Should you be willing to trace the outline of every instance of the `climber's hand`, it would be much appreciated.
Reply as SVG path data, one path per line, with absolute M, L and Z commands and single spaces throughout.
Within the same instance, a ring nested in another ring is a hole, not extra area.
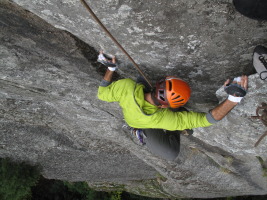
M 243 77 L 237 77 L 231 82 L 229 78 L 224 84 L 224 90 L 225 90 L 227 94 L 229 94 L 228 100 L 235 102 L 240 102 L 242 98 L 246 95 L 248 87 L 248 77 L 245 75 L 241 76 Z
M 111 60 L 106 57 L 104 53 L 103 55 L 103 51 L 100 51 L 100 53 L 98 57 L 98 60 L 97 61 L 108 67 L 109 70 L 111 71 L 115 71 L 117 69 L 116 58 L 114 55 Z

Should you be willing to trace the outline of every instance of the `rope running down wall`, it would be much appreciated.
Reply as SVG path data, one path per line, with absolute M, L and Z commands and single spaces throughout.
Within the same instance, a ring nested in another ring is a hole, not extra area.
M 137 64 L 133 59 L 126 51 L 121 45 L 113 36 L 107 29 L 103 24 L 98 18 L 86 2 L 85 0 L 81 0 L 82 3 L 86 9 L 87 9 L 94 19 L 102 28 L 105 32 L 113 41 L 122 51 L 130 60 L 134 65 L 139 72 L 144 78 L 147 81 L 151 88 L 153 88 L 152 85 L 148 79 L 144 74 Z

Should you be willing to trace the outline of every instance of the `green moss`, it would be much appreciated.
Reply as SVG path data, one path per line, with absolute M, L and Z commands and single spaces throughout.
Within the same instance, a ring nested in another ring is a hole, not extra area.
M 162 175 L 159 173 L 156 174 L 158 182 L 163 182 L 167 181 L 167 178 Z
M 225 159 L 226 159 L 228 164 L 231 165 L 232 165 L 233 161 L 234 161 L 233 157 L 229 156 L 226 156 Z
M 138 188 L 133 189 L 135 190 L 130 191 L 128 191 L 142 196 L 153 197 L 158 197 L 163 198 L 170 197 L 169 194 L 165 193 L 162 187 L 157 179 L 151 179 L 153 180 L 148 180 L 138 181 L 138 184 L 136 185 L 139 185 Z M 166 179 L 165 176 L 164 178 Z M 163 177 L 162 175 L 161 177 Z
M 261 165 L 263 172 L 263 176 L 266 177 L 267 177 L 267 165 L 265 161 L 264 163 L 264 161 L 260 156 L 256 156 L 256 157 L 259 161 Z
M 223 167 L 220 167 L 220 171 L 224 173 L 229 174 L 233 172 L 227 168 Z

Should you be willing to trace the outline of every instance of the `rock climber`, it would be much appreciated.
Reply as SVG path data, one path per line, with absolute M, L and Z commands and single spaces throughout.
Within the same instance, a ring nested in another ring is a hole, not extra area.
M 151 91 L 146 82 L 142 79 L 138 79 L 137 81 L 127 78 L 112 82 L 112 78 L 115 70 L 117 69 L 116 62 L 116 58 L 109 59 L 101 51 L 97 60 L 108 66 L 108 67 L 98 90 L 98 99 L 109 102 L 118 102 L 122 110 L 124 118 L 128 125 L 134 128 L 136 136 L 143 142 L 143 137 L 140 133 L 140 130 L 153 130 L 155 131 L 145 131 L 145 135 L 146 139 L 152 141 L 151 148 L 158 152 L 165 151 L 162 156 L 168 159 L 170 148 L 174 149 L 173 154 L 169 159 L 174 159 L 177 152 L 175 145 L 179 143 L 178 139 L 173 138 L 172 132 L 201 127 L 207 127 L 221 120 L 237 105 L 246 94 L 248 86 L 248 77 L 244 75 L 240 77 L 236 78 L 232 81 L 228 80 L 224 82 L 225 91 L 229 94 L 228 98 L 210 111 L 206 113 L 187 111 L 174 112 L 170 109 L 176 109 L 185 105 L 188 100 L 189 100 L 191 91 L 188 83 L 179 78 L 172 76 L 166 77 L 158 81 L 155 88 Z M 156 130 L 165 130 L 165 132 L 170 133 L 165 138 L 160 134 L 152 134 L 155 133 L 160 133 Z M 162 142 L 167 144 L 161 150 L 159 146 Z M 169 141 L 175 139 L 177 142 Z M 169 148 L 170 144 L 174 145 Z

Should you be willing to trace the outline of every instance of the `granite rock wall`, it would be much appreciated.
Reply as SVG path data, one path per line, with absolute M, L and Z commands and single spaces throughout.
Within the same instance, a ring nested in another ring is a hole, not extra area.
M 0 156 L 20 161 L 27 161 L 41 166 L 43 175 L 47 178 L 74 181 L 86 181 L 93 187 L 100 189 L 122 189 L 142 195 L 171 198 L 178 197 L 205 198 L 247 195 L 261 195 L 267 193 L 266 164 L 266 138 L 256 149 L 252 146 L 267 128 L 258 120 L 251 119 L 258 105 L 266 100 L 266 82 L 260 80 L 257 74 L 249 76 L 249 92 L 242 102 L 227 117 L 217 124 L 208 128 L 197 128 L 191 137 L 181 136 L 181 152 L 175 161 L 164 160 L 151 153 L 148 149 L 133 142 L 128 132 L 121 128 L 124 123 L 118 104 L 101 102 L 96 97 L 97 88 L 105 69 L 96 62 L 97 50 L 102 49 L 118 56 L 121 66 L 116 77 L 134 77 L 137 73 L 123 56 L 92 20 L 79 1 L 16 1 L 20 6 L 6 0 L 0 2 L 0 71 Z M 163 74 L 176 74 L 186 79 L 192 86 L 194 95 L 187 108 L 206 111 L 226 97 L 221 86 L 226 77 L 232 77 L 244 72 L 250 74 L 254 72 L 251 60 L 253 48 L 258 44 L 266 45 L 266 22 L 254 21 L 237 14 L 230 1 L 153 1 L 106 1 L 95 1 L 92 7 L 96 13 L 133 56 L 153 81 Z

